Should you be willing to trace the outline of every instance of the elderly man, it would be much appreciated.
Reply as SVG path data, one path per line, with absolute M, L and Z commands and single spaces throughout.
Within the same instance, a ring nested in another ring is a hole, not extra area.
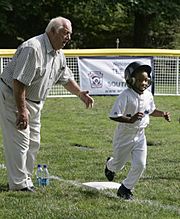
M 40 117 L 44 102 L 52 86 L 57 82 L 61 83 L 67 90 L 76 95 L 84 102 L 87 108 L 93 106 L 93 99 L 88 95 L 88 91 L 82 91 L 79 86 L 74 80 L 71 71 L 66 64 L 66 60 L 64 55 L 62 49 L 71 38 L 72 30 L 71 22 L 67 19 L 62 17 L 58 17 L 51 20 L 47 26 L 44 34 L 34 37 L 26 41 L 19 46 L 14 56 L 5 68 L 1 76 L 0 83 L 0 123 L 2 128 L 5 157 L 8 175 L 9 189 L 13 190 L 34 192 L 34 186 L 32 180 L 32 174 L 36 155 L 40 147 Z

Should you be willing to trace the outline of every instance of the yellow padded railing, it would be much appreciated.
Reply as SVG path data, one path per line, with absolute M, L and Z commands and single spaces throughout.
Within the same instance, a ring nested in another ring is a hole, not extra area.
M 67 57 L 71 57 L 71 56 L 75 57 L 84 56 L 170 56 L 175 57 L 180 56 L 180 50 L 162 49 L 142 49 L 128 48 L 120 49 L 113 48 L 109 49 L 63 49 L 64 53 Z M 17 49 L 0 49 L 0 57 L 12 57 L 14 54 L 16 50 Z

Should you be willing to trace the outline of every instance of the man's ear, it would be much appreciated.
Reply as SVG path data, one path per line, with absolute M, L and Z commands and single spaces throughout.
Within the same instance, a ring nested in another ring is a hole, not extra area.
M 54 34 L 56 31 L 55 27 L 52 27 L 51 30 L 52 33 Z

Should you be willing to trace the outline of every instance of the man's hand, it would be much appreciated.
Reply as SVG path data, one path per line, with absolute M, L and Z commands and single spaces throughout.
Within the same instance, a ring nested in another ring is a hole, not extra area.
M 16 125 L 17 129 L 21 130 L 26 129 L 29 122 L 28 111 L 27 109 L 22 112 L 21 113 L 17 112 L 16 113 L 17 118 L 16 121 Z
M 91 97 L 90 97 L 88 93 L 90 92 L 88 91 L 80 91 L 78 95 L 81 100 L 85 103 L 86 107 L 87 108 L 91 107 L 92 108 L 94 103 L 94 99 Z

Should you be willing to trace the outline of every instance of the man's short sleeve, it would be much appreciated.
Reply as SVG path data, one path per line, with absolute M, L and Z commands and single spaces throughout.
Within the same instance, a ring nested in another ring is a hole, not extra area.
M 74 80 L 74 76 L 72 72 L 68 66 L 66 65 L 65 69 L 59 80 L 62 85 L 64 85 L 68 83 L 69 79 L 70 79 Z
M 13 75 L 13 79 L 17 79 L 18 80 L 24 84 L 28 86 L 30 85 L 35 75 L 36 71 L 36 57 L 35 50 L 31 47 L 25 47 L 20 49 L 19 53 L 16 58 L 16 64 Z

